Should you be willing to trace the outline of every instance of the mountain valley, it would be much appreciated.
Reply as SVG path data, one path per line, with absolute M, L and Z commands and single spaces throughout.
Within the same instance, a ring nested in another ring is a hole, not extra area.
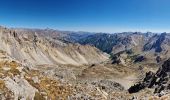
M 51 29 L 37 29 L 15 28 L 8 28 L 1 26 L 0 29 L 0 99 L 5 100 L 56 100 L 129 100 L 166 100 L 170 99 L 170 96 L 168 92 L 170 83 L 169 84 L 170 50 L 170 33 L 153 33 L 149 32 L 145 33 L 135 32 L 113 33 L 114 34 L 104 33 L 76 32 L 55 30 Z

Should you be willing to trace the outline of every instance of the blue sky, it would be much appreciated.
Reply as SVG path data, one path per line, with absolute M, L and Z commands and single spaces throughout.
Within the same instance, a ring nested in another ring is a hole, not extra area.
M 79 31 L 104 32 L 112 32 L 135 31 L 140 31 L 145 32 L 143 31 L 164 32 L 170 32 L 170 0 L 0 0 L 0 24 L 9 27 L 14 27 L 37 28 L 50 28 L 62 30 Z

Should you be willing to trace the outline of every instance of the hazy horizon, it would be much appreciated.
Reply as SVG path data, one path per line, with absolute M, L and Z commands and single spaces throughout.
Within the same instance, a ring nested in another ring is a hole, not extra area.
M 0 6 L 0 25 L 8 27 L 35 28 L 39 28 L 43 29 L 48 27 L 48 28 L 61 30 L 72 31 L 102 32 L 110 33 L 121 32 L 136 32 L 134 31 L 143 32 L 154 32 L 158 33 L 165 32 L 170 32 L 170 25 L 169 27 L 170 19 L 169 21 L 170 15 L 170 10 L 169 5 L 170 1 L 166 0 L 127 0 L 129 1 L 121 0 L 35 0 L 28 0 L 30 1 L 24 0 L 2 0 Z

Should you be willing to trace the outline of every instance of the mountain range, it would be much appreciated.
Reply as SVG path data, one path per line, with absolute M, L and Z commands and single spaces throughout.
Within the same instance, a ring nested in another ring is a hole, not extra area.
M 169 70 L 170 44 L 170 33 L 153 33 L 149 32 L 145 33 L 137 32 L 131 32 L 115 33 L 111 34 L 107 33 L 80 32 L 66 31 L 62 31 L 46 28 L 48 29 L 38 29 L 16 28 L 8 28 L 1 26 L 0 29 L 0 94 L 0 99 L 29 100 L 54 100 L 63 99 L 74 100 L 85 99 L 89 100 L 93 99 L 102 100 L 110 100 L 115 99 L 126 100 L 138 98 L 139 99 L 148 99 L 155 100 L 154 97 L 159 99 L 170 96 L 164 91 L 168 90 L 169 81 L 166 81 L 166 89 L 160 89 L 161 87 L 156 88 L 157 84 L 153 79 L 161 79 L 165 79 L 164 74 L 168 74 Z M 150 87 L 150 82 L 153 82 L 154 86 Z M 158 81 L 162 85 L 164 81 Z

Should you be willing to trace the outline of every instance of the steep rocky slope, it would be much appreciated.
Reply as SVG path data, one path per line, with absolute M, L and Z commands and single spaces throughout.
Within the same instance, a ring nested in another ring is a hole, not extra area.
M 84 45 L 87 44 L 92 45 L 103 51 L 115 56 L 123 54 L 128 51 L 128 57 L 133 58 L 136 56 L 137 58 L 142 57 L 146 58 L 148 60 L 144 60 L 148 63 L 155 63 L 157 62 L 156 59 L 159 58 L 159 63 L 164 63 L 162 62 L 169 58 L 170 54 L 169 52 L 170 48 L 170 44 L 169 46 L 170 40 L 169 33 L 164 33 L 158 34 L 149 32 L 145 33 L 135 32 L 124 32 L 126 33 L 121 33 L 109 34 L 105 33 L 95 34 L 90 35 L 87 37 L 78 41 L 79 43 Z M 131 60 L 135 62 L 135 59 L 133 59 Z M 130 53 L 130 56 L 129 54 Z
M 108 53 L 114 53 L 114 54 L 119 52 L 122 51 L 133 48 L 137 47 L 141 47 L 145 44 L 146 40 L 153 34 L 149 33 L 144 34 L 142 33 L 134 33 L 128 32 L 130 33 L 126 32 L 128 33 L 116 33 L 114 34 L 100 33 L 92 35 L 89 36 L 83 39 L 79 40 L 79 43 L 84 44 L 90 44 L 95 46 L 101 50 Z M 136 48 L 137 50 L 141 50 L 141 48 Z
M 42 36 L 33 31 L 16 30 L 12 29 L 1 28 L 0 31 L 0 40 L 1 46 L 0 44 L 0 49 L 7 52 L 10 55 L 18 60 L 22 62 L 27 62 L 33 64 L 39 65 L 44 64 L 66 64 L 79 65 L 88 64 L 99 63 L 107 60 L 108 58 L 109 57 L 94 47 L 87 45 L 84 46 L 77 44 L 66 43 L 62 41 L 57 39 L 53 39 L 53 38 L 49 36 L 45 37 Z

